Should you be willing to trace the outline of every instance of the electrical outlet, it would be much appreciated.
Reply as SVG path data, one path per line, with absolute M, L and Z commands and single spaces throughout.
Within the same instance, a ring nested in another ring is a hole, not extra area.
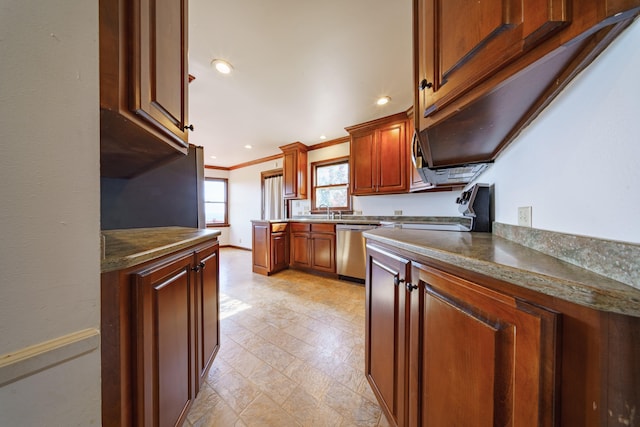
M 401 213 L 404 211 L 400 210 L 394 210 L 394 214 L 395 216 L 399 216 L 403 214 Z
M 518 207 L 518 226 L 532 227 L 532 208 L 531 206 L 527 206 L 525 207 Z

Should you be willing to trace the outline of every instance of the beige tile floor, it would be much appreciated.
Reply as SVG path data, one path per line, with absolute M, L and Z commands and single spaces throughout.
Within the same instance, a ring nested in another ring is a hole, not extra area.
M 389 426 L 364 376 L 364 286 L 353 283 L 323 278 L 288 269 L 268 278 L 251 272 L 251 252 L 224 247 L 220 253 L 221 348 L 183 426 L 253 427 L 260 426 Z

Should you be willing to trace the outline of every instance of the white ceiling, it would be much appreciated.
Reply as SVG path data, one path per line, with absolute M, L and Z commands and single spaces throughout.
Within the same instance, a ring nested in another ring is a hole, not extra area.
M 189 0 L 189 73 L 197 78 L 189 85 L 189 118 L 196 130 L 190 134 L 190 143 L 204 147 L 205 164 L 228 167 L 280 153 L 279 146 L 299 141 L 310 146 L 321 142 L 320 136 L 325 135 L 328 140 L 346 136 L 346 127 L 406 110 L 412 103 L 412 27 L 411 0 Z M 224 76 L 216 72 L 209 63 L 216 58 L 226 59 L 234 66 L 233 74 Z M 393 100 L 382 108 L 374 103 L 382 95 L 390 96 Z M 243 147 L 248 144 L 254 147 L 250 150 Z

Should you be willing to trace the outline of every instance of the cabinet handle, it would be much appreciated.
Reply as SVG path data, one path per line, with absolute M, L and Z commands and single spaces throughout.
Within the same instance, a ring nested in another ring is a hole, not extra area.
M 418 287 L 417 285 L 413 285 L 409 282 L 406 283 L 406 288 L 408 292 L 412 292 L 413 290 L 418 289 Z
M 433 84 L 429 82 L 425 79 L 424 79 L 420 82 L 419 89 L 422 90 L 427 89 L 432 87 L 433 85 Z
M 402 279 L 398 277 L 400 276 L 395 276 L 394 279 L 394 285 L 397 286 L 401 283 L 404 283 L 405 281 L 405 279 Z
M 200 272 L 198 271 L 204 270 L 205 266 L 205 263 L 203 262 L 201 262 L 195 266 L 190 269 L 195 272 Z
M 194 127 L 192 123 L 191 125 L 187 126 L 185 126 L 184 125 L 183 130 L 187 131 L 186 130 L 194 131 Z

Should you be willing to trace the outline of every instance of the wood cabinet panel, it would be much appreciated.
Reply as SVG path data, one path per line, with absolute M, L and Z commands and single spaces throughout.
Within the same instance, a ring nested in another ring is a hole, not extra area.
M 197 366 L 199 375 L 198 390 L 204 382 L 207 373 L 220 347 L 219 299 L 219 246 L 217 244 L 200 250 L 195 254 L 196 272 L 196 316 L 197 322 L 196 326 L 197 332 Z
M 412 279 L 422 296 L 416 293 L 411 296 L 423 299 L 418 304 L 421 313 L 411 315 L 411 329 L 419 328 L 418 341 L 411 341 L 411 345 L 421 347 L 410 350 L 411 358 L 418 358 L 409 363 L 414 371 L 409 370 L 410 393 L 418 398 L 409 404 L 421 408 L 417 425 L 463 424 L 473 426 L 514 425 L 551 426 L 556 425 L 554 405 L 557 395 L 555 379 L 559 320 L 556 313 L 489 290 L 434 269 L 422 267 L 412 269 Z M 413 381 L 422 372 L 421 381 Z
M 331 273 L 336 273 L 336 238 L 335 233 L 313 233 L 311 237 L 311 245 L 312 263 L 311 267 L 315 270 Z
M 409 188 L 407 163 L 408 159 L 407 142 L 407 130 L 408 122 L 406 113 L 401 113 L 359 125 L 346 128 L 351 135 L 350 152 L 350 176 L 351 194 L 359 195 L 407 192 Z
M 311 267 L 310 238 L 308 233 L 292 233 L 291 238 L 291 261 L 290 263 L 292 267 L 296 267 L 307 268 Z
M 136 54 L 132 56 L 132 78 L 135 94 L 130 100 L 133 111 L 153 126 L 166 133 L 167 137 L 175 140 L 180 145 L 189 140 L 185 128 L 187 124 L 188 88 L 187 37 L 188 33 L 187 0 L 139 0 L 133 3 L 133 40 L 139 40 L 139 44 L 132 49 Z
M 286 199 L 306 199 L 307 195 L 307 153 L 308 147 L 300 142 L 296 142 L 288 145 L 279 147 L 283 152 L 283 197 Z
M 272 233 L 270 242 L 271 246 L 271 272 L 278 271 L 284 269 L 288 266 L 289 259 L 288 254 L 288 234 L 285 232 Z
M 579 0 L 535 0 L 524 2 L 509 0 L 493 0 L 481 2 L 470 0 L 414 0 L 414 100 L 415 128 L 419 131 L 423 155 L 429 168 L 458 166 L 471 163 L 492 161 L 551 101 L 585 67 L 640 13 L 640 0 L 603 1 Z
M 253 262 L 252 271 L 264 275 L 270 275 L 288 267 L 289 265 L 289 235 L 287 223 L 270 223 L 267 221 L 252 221 L 252 252 Z
M 100 0 L 100 74 L 101 176 L 121 178 L 129 178 L 186 153 L 188 149 L 188 136 L 185 129 L 188 114 L 187 19 L 187 0 Z
M 405 343 L 406 330 L 405 319 L 405 281 L 409 276 L 409 261 L 379 250 L 368 249 L 368 276 L 366 282 L 366 303 L 365 368 L 366 377 L 391 424 L 397 426 L 405 425 L 406 409 L 405 381 L 406 377 L 405 356 L 406 352 Z
M 195 300 L 195 291 L 191 273 L 193 256 L 189 254 L 169 263 L 151 267 L 134 275 L 136 300 L 134 315 L 137 333 L 135 337 L 134 355 L 136 370 L 135 390 L 136 400 L 136 424 L 142 426 L 171 426 L 180 425 L 186 415 L 186 411 L 195 397 L 196 389 L 195 378 L 191 375 L 191 367 L 195 366 L 195 326 L 191 310 Z
M 122 270 L 102 274 L 101 285 L 102 414 L 102 426 L 181 426 L 219 347 L 219 280 L 218 241 L 214 240 Z
M 374 133 L 370 133 L 362 135 L 353 135 L 351 141 L 350 165 L 351 171 L 351 194 L 355 195 L 360 194 L 374 193 L 376 190 L 376 169 L 377 147 L 374 143 Z

